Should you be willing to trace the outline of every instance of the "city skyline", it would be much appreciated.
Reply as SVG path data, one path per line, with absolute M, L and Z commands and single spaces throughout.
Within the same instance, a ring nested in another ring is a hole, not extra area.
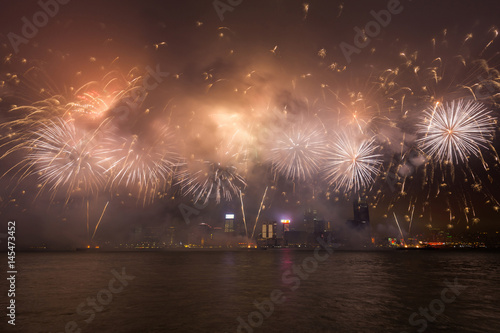
M 398 232 L 395 216 L 407 230 L 421 231 L 432 228 L 494 230 L 500 208 L 495 180 L 499 177 L 497 149 L 498 85 L 498 33 L 492 18 L 479 23 L 467 4 L 455 5 L 456 16 L 461 15 L 460 25 L 451 17 L 440 15 L 447 8 L 444 3 L 429 13 L 425 4 L 379 1 L 361 10 L 339 3 L 283 4 L 279 0 L 263 7 L 258 3 L 237 6 L 230 10 L 215 9 L 213 4 L 173 6 L 152 1 L 139 16 L 132 2 L 121 2 L 119 8 L 141 29 L 134 29 L 117 18 L 97 14 L 99 5 L 82 8 L 82 4 L 58 5 L 56 19 L 26 35 L 33 23 L 28 19 L 5 21 L 12 30 L 4 32 L 2 84 L 2 215 L 22 221 L 20 232 L 27 243 L 68 241 L 75 244 L 85 242 L 88 234 L 104 236 L 131 230 L 136 223 L 169 224 L 178 227 L 193 223 L 213 223 L 228 210 L 241 217 L 252 232 L 265 220 L 279 220 L 285 215 L 296 221 L 309 206 L 317 210 L 325 220 L 342 221 L 349 219 L 351 202 L 360 197 L 368 202 L 372 226 Z M 409 27 L 425 12 L 430 22 L 416 35 Z M 13 12 L 36 13 L 44 7 L 12 6 Z M 250 23 L 258 16 L 271 30 Z M 489 4 L 480 4 L 472 10 L 484 14 Z M 64 34 L 57 31 L 65 24 L 69 27 Z

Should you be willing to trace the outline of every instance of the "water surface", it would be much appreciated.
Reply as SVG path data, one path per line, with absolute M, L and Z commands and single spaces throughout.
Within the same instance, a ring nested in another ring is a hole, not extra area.
M 289 249 L 280 250 L 144 252 L 118 252 L 19 253 L 17 257 L 18 268 L 16 301 L 17 307 L 16 328 L 6 327 L 10 332 L 64 332 L 67 322 L 75 321 L 81 332 L 238 332 L 238 316 L 248 324 L 249 315 L 255 327 L 240 328 L 240 332 L 415 332 L 424 325 L 410 326 L 409 319 L 411 314 L 441 298 L 441 293 L 446 286 L 444 281 L 456 282 L 466 287 L 451 303 L 446 303 L 443 312 L 431 323 L 428 319 L 425 332 L 500 332 L 500 257 L 498 252 L 472 251 L 400 251 L 378 252 L 321 252 L 323 263 L 314 258 L 314 252 Z M 121 273 L 123 269 L 134 277 L 122 291 L 114 294 L 108 291 L 113 269 Z M 273 290 L 282 291 L 281 304 L 273 304 L 273 310 L 264 307 L 265 316 L 258 313 L 254 302 L 260 303 L 270 299 Z M 86 304 L 88 298 L 95 298 L 101 290 L 101 299 L 110 301 L 96 312 Z M 304 263 L 310 273 L 300 270 L 301 276 L 293 273 L 293 265 L 299 267 Z M 82 302 L 84 314 L 78 313 L 77 308 Z M 2 295 L 6 294 L 6 284 L 2 282 Z M 7 298 L 2 296 L 3 307 Z M 112 300 L 105 299 L 110 293 Z M 419 315 L 415 320 L 424 318 Z

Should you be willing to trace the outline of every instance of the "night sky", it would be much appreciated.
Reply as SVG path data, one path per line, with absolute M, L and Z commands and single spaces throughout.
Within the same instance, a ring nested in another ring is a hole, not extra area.
M 30 23 L 41 8 L 37 1 L 5 2 L 2 6 L 0 94 L 1 143 L 0 216 L 2 225 L 16 219 L 19 246 L 30 246 L 44 243 L 56 247 L 81 246 L 87 242 L 87 217 L 93 229 L 106 206 L 96 237 L 101 240 L 127 239 L 136 225 L 188 227 L 201 223 L 222 227 L 224 214 L 231 211 L 241 220 L 241 200 L 252 228 L 265 192 L 260 221 L 287 218 L 300 222 L 305 208 L 317 209 L 320 218 L 340 224 L 352 217 L 352 200 L 361 197 L 368 200 L 373 227 L 387 235 L 395 232 L 394 212 L 407 231 L 410 218 L 416 233 L 435 227 L 458 230 L 497 228 L 500 205 L 497 124 L 500 98 L 498 20 L 500 5 L 497 1 L 401 1 L 399 6 L 393 1 L 233 1 L 233 7 L 225 1 L 73 1 L 58 5 L 52 16 L 30 36 L 23 34 L 24 16 Z M 473 135 L 485 140 L 462 161 L 448 162 L 425 149 L 424 112 L 459 101 L 471 101 L 487 113 L 487 125 Z M 335 171 L 336 177 L 349 172 L 327 165 L 340 132 L 359 143 L 372 142 L 373 167 L 365 184 L 350 186 L 324 176 Z M 47 171 L 63 170 L 56 163 L 73 163 L 75 156 L 63 153 L 41 147 L 55 126 L 62 128 L 60 140 L 79 152 L 84 165 L 65 180 L 67 172 L 48 179 Z M 187 223 L 179 207 L 194 207 L 198 191 L 206 189 L 204 175 L 215 171 L 223 187 L 209 190 L 222 196 L 219 203 L 213 198 Z M 309 160 L 300 166 L 305 173 L 288 169 L 294 163 L 286 160 L 288 150 L 279 144 L 295 136 L 311 135 L 313 140 L 298 148 Z M 374 21 L 373 13 L 387 12 L 388 5 L 399 13 L 390 15 L 384 28 Z M 79 147 L 66 136 L 71 132 L 92 142 Z M 357 33 L 366 27 L 371 38 L 356 41 Z

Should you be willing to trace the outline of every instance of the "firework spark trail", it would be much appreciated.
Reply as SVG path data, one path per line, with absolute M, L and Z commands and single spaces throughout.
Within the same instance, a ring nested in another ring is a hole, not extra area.
M 215 195 L 216 203 L 219 203 L 223 197 L 226 201 L 231 201 L 234 195 L 239 195 L 241 188 L 246 186 L 246 182 L 242 176 L 238 174 L 237 168 L 233 166 L 224 166 L 219 163 L 214 163 L 206 161 L 197 161 L 197 163 L 202 164 L 201 169 L 194 172 L 182 171 L 177 178 L 181 179 L 175 185 L 180 185 L 185 195 L 192 195 L 196 203 L 203 199 L 205 205 L 209 199 Z
M 87 220 L 86 218 L 87 226 L 87 239 L 91 238 L 90 237 L 89 230 L 89 202 L 87 199 L 86 206 L 86 214 Z
M 108 200 L 105 206 L 97 223 L 93 234 L 91 240 L 91 241 L 93 240 L 97 230 L 104 215 L 108 206 L 109 202 Z
M 101 80 L 90 81 L 75 89 L 59 89 L 57 84 L 50 78 L 50 74 L 37 67 L 32 67 L 19 76 L 19 84 L 15 85 L 16 90 L 20 95 L 16 103 L 21 105 L 10 108 L 9 113 L 17 116 L 16 122 L 21 122 L 26 126 L 35 125 L 56 118 L 66 118 L 94 120 L 108 115 L 109 108 L 126 98 L 137 105 L 144 100 L 146 94 L 133 94 L 136 90 L 141 88 L 143 77 L 134 73 L 136 68 L 129 71 L 126 78 L 117 71 L 111 71 L 104 75 Z M 135 96 L 140 95 L 140 100 Z
M 389 69 L 381 71 L 372 71 L 365 77 L 353 77 L 352 73 L 348 72 L 339 76 L 336 86 L 330 86 L 326 84 L 321 84 L 323 97 L 328 106 L 322 109 L 326 111 L 330 110 L 335 112 L 335 122 L 338 129 L 344 126 L 354 126 L 359 133 L 367 135 L 377 135 L 384 136 L 384 130 L 393 126 L 392 112 L 404 114 L 404 99 L 406 94 L 411 93 L 407 87 L 396 84 L 394 80 L 397 78 L 397 71 Z M 332 115 L 324 114 L 323 116 L 331 117 Z M 334 99 L 330 100 L 329 95 Z
M 61 97 L 61 109 L 65 115 L 69 115 L 73 117 L 78 117 L 82 116 L 88 119 L 98 119 L 104 117 L 123 117 L 128 115 L 116 114 L 116 112 L 124 109 L 115 107 L 121 105 L 126 105 L 128 110 L 125 112 L 130 112 L 131 109 L 137 109 L 145 100 L 148 94 L 144 86 L 144 76 L 138 73 L 138 68 L 134 67 L 125 75 L 117 71 L 109 71 L 100 81 L 92 81 L 87 83 L 75 90 L 73 94 L 68 98 L 69 102 L 65 102 L 65 98 Z
M 327 156 L 324 170 L 325 178 L 329 185 L 334 187 L 335 189 L 344 188 L 348 190 L 354 189 L 356 191 L 369 185 L 374 180 L 373 175 L 378 173 L 378 167 L 382 164 L 381 155 L 373 153 L 379 148 L 375 143 L 375 138 L 358 140 L 354 135 L 350 135 L 343 131 L 341 134 L 337 134 L 332 144 L 332 149 Z
M 216 157 L 217 161 L 195 160 L 187 161 L 178 173 L 176 185 L 179 185 L 184 195 L 192 195 L 196 203 L 203 199 L 205 205 L 211 197 L 215 197 L 217 204 L 223 198 L 227 201 L 231 201 L 233 196 L 237 196 L 241 193 L 241 189 L 247 186 L 244 176 L 240 173 L 245 165 L 245 159 L 247 153 L 233 146 L 224 146 L 218 148 Z
M 240 196 L 241 208 L 243 219 L 245 230 L 245 235 L 247 238 L 248 240 L 248 230 L 246 222 L 246 217 L 244 209 L 243 198 L 241 191 L 240 189 Z
M 425 112 L 425 121 L 419 125 L 418 133 L 425 136 L 417 140 L 417 143 L 422 145 L 421 149 L 438 160 L 441 161 L 449 161 L 454 163 L 463 162 L 467 159 L 469 155 L 480 156 L 480 148 L 486 148 L 490 144 L 494 131 L 494 119 L 490 116 L 491 112 L 486 109 L 483 104 L 477 102 L 471 101 L 458 100 L 443 104 L 439 104 L 434 108 Z
M 410 237 L 412 223 L 413 221 L 414 212 L 415 208 L 415 205 L 412 205 L 412 208 L 410 220 L 408 233 Z
M 492 27 L 488 32 L 493 34 L 493 37 L 491 39 L 483 49 L 480 53 L 479 55 L 481 56 L 491 45 L 498 36 L 499 35 L 498 30 L 496 27 Z
M 259 209 L 254 226 L 250 240 L 251 239 L 253 239 L 255 232 L 256 228 L 260 215 L 263 205 L 268 188 L 268 186 L 266 186 L 262 199 L 260 204 Z
M 394 217 L 397 225 L 400 232 L 401 238 L 402 236 L 403 244 L 405 244 L 405 242 L 403 234 L 398 221 L 396 215 L 394 211 L 393 213 Z

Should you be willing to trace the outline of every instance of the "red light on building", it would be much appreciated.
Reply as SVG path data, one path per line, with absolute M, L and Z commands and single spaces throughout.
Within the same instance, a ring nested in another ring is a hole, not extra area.
M 290 231 L 290 220 L 281 220 L 281 222 L 283 226 L 283 233 Z

